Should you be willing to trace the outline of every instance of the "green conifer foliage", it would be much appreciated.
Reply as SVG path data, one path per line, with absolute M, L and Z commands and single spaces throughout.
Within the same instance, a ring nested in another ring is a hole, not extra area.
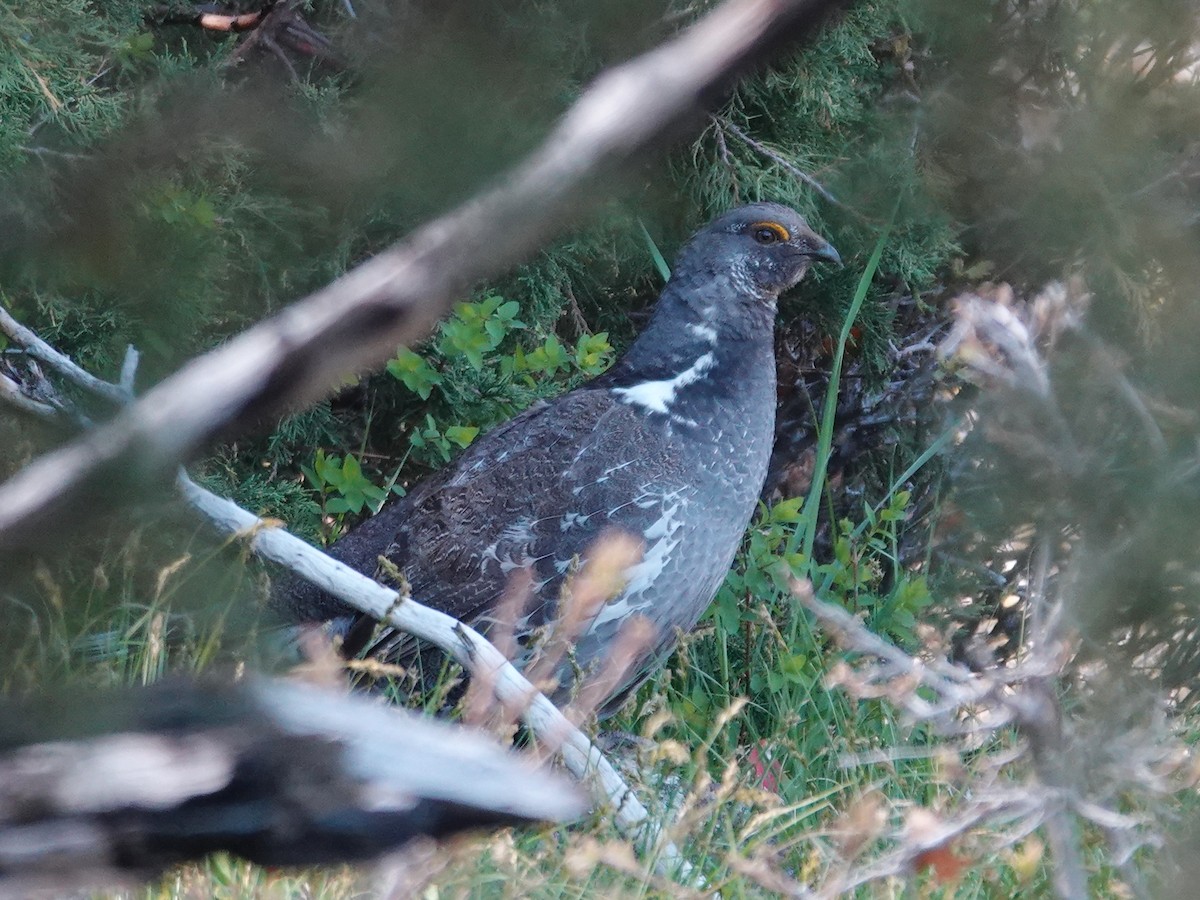
M 340 3 L 314 4 L 305 14 L 333 42 L 334 62 L 292 57 L 294 81 L 277 58 L 259 50 L 230 65 L 245 36 L 210 34 L 151 3 L 32 3 L 0 10 L 0 72 L 6 115 L 0 119 L 0 299 L 48 339 L 102 375 L 114 378 L 128 343 L 142 351 L 141 387 L 402 237 L 412 226 L 471 193 L 530 148 L 594 73 L 667 35 L 693 16 L 615 0 L 604 4 L 480 3 L 458 10 L 366 4 L 351 21 Z M 849 265 L 844 272 L 817 272 L 781 309 L 782 342 L 820 343 L 836 333 L 862 266 L 899 202 L 881 269 L 862 312 L 856 356 L 862 379 L 880 378 L 897 296 L 923 292 L 957 251 L 953 226 L 928 193 L 909 135 L 917 127 L 910 32 L 901 0 L 857 4 L 810 46 L 742 83 L 693 140 L 649 161 L 543 252 L 494 284 L 480 285 L 426 343 L 398 350 L 392 364 L 265 434 L 245 436 L 195 465 L 198 477 L 258 512 L 281 517 L 297 532 L 328 540 L 504 419 L 603 370 L 631 339 L 663 284 L 656 256 L 668 261 L 693 228 L 734 204 L 769 198 L 794 205 L 838 246 Z M 24 428 L 21 454 L 5 461 L 11 468 L 57 437 Z M 884 451 L 884 471 L 903 466 Z
M 307 19 L 333 41 L 337 64 L 292 57 L 296 80 L 268 53 L 256 51 L 229 65 L 245 36 L 210 34 L 151 3 L 30 3 L 0 8 L 0 181 L 0 299 L 50 341 L 102 375 L 114 378 L 128 343 L 141 350 L 140 386 L 329 280 L 476 188 L 534 144 L 595 71 L 655 42 L 696 13 L 664 18 L 660 8 L 616 1 L 602 4 L 480 3 L 451 14 L 422 6 L 365 5 L 351 21 L 340 3 L 314 4 Z M 857 275 L 898 199 L 900 207 L 877 282 L 862 314 L 859 361 L 865 377 L 879 377 L 896 294 L 924 290 L 956 251 L 954 231 L 923 186 L 918 157 L 897 136 L 915 128 L 909 50 L 913 41 L 900 0 L 859 4 L 826 31 L 819 42 L 744 82 L 693 141 L 651 161 L 535 258 L 495 284 L 481 285 L 424 345 L 398 350 L 391 365 L 265 435 L 247 435 L 194 467 L 203 481 L 257 511 L 281 517 L 297 532 L 330 540 L 378 505 L 357 503 L 363 485 L 376 500 L 438 467 L 482 431 L 604 369 L 628 342 L 663 284 L 654 256 L 670 259 L 691 230 L 729 206 L 762 198 L 793 204 L 838 246 L 849 265 L 843 273 L 818 272 L 782 309 L 783 341 L 806 319 L 817 319 L 796 340 L 836 334 Z M 56 437 L 23 428 L 12 468 Z M 317 452 L 356 472 L 350 481 L 317 478 Z

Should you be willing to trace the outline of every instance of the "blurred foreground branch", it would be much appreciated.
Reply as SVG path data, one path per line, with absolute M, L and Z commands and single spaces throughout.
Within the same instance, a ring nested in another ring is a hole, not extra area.
M 150 686 L 38 693 L 20 700 L 0 699 L 0 896 L 27 896 L 34 891 L 67 891 L 153 877 L 170 865 L 218 851 L 232 852 L 263 865 L 309 866 L 374 858 L 421 836 L 443 837 L 465 829 L 539 821 L 568 821 L 587 809 L 577 789 L 560 775 L 533 766 L 481 734 L 369 700 L 290 681 L 253 677 L 232 682 L 171 678 Z
M 99 501 L 121 502 L 148 483 L 165 482 L 176 468 L 218 439 L 270 421 L 324 396 L 347 376 L 382 364 L 399 345 L 418 340 L 464 291 L 479 280 L 496 275 L 539 248 L 565 222 L 577 222 L 587 189 L 642 155 L 696 118 L 736 75 L 812 29 L 847 0 L 729 0 L 670 41 L 598 76 L 535 152 L 491 189 L 437 220 L 317 292 L 188 364 L 121 412 L 116 419 L 70 445 L 37 460 L 0 487 L 0 552 L 62 538 L 85 523 L 87 511 Z
M 845 609 L 817 600 L 807 585 L 797 585 L 796 596 L 834 640 L 857 660 L 834 666 L 827 681 L 860 699 L 884 698 L 901 710 L 909 725 L 922 723 L 949 741 L 942 748 L 942 765 L 952 772 L 959 801 L 953 806 L 911 806 L 891 829 L 881 821 L 872 832 L 854 836 L 858 847 L 880 840 L 889 847 L 875 859 L 847 865 L 824 885 L 821 896 L 836 897 L 868 882 L 911 874 L 930 867 L 941 881 L 952 880 L 975 859 L 994 855 L 1044 830 L 1051 856 L 1051 880 L 1057 897 L 1075 899 L 1089 896 L 1080 822 L 1099 828 L 1112 848 L 1112 860 L 1136 894 L 1144 895 L 1140 878 L 1129 862 L 1138 848 L 1163 844 L 1162 825 L 1151 816 L 1127 812 L 1118 798 L 1170 793 L 1168 771 L 1177 771 L 1187 755 L 1161 717 L 1155 729 L 1109 734 L 1104 723 L 1072 719 L 1060 702 L 1058 674 L 1068 649 L 1060 641 L 1048 641 L 1019 664 L 976 671 L 946 661 L 939 648 L 915 657 L 881 639 Z M 1107 741 L 1106 752 L 1098 754 L 1097 741 Z M 1012 725 L 1017 741 L 1005 736 Z
M 1042 863 L 1043 838 L 1051 885 L 1059 898 L 1094 896 L 1091 848 L 1098 843 L 1130 896 L 1159 897 L 1166 866 L 1156 886 L 1144 873 L 1145 851 L 1168 845 L 1172 818 L 1167 811 L 1195 785 L 1196 767 L 1186 739 L 1191 721 L 1175 716 L 1187 694 L 1176 687 L 1197 656 L 1194 607 L 1186 599 L 1199 565 L 1192 528 L 1198 465 L 1193 423 L 1126 375 L 1120 355 L 1086 329 L 1087 292 L 1081 283 L 1051 284 L 1026 300 L 1005 285 L 984 286 L 957 299 L 954 326 L 939 348 L 944 362 L 979 391 L 962 391 L 969 427 L 958 436 L 957 464 L 964 472 L 953 499 L 980 493 L 994 526 L 979 538 L 979 551 L 1005 559 L 1005 593 L 992 616 L 1015 610 L 1017 646 L 999 662 L 986 635 L 943 635 L 929 623 L 917 628 L 921 646 L 908 652 L 873 633 L 858 615 L 817 599 L 807 582 L 793 585 L 798 599 L 849 658 L 832 666 L 827 681 L 859 699 L 884 699 L 920 737 L 913 748 L 888 748 L 847 757 L 847 766 L 896 761 L 911 753 L 933 758 L 936 793 L 925 804 L 901 803 L 893 818 L 879 796 L 850 812 L 821 893 L 837 896 L 869 881 L 931 870 L 938 881 L 952 882 L 977 861 L 1003 854 L 1029 878 Z

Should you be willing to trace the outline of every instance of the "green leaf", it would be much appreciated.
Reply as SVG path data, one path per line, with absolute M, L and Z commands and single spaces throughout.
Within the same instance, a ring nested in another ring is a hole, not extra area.
M 738 595 L 727 586 L 722 588 L 713 604 L 710 615 L 717 625 L 719 632 L 728 635 L 737 633 L 742 617 L 742 611 L 740 607 Z
M 442 383 L 442 376 L 420 355 L 406 348 L 401 348 L 395 357 L 387 363 L 386 367 L 389 374 L 398 379 L 410 390 L 417 394 L 422 400 L 428 400 L 434 387 Z
M 471 444 L 479 433 L 480 428 L 472 426 L 451 426 L 445 430 L 445 438 L 461 448 L 465 448 Z
M 151 57 L 154 44 L 154 35 L 149 32 L 140 32 L 129 37 L 117 50 L 117 56 L 121 61 L 126 62 L 145 60 Z
M 653 240 L 644 224 L 639 219 L 639 225 L 651 256 L 651 258 L 659 274 L 664 282 L 669 281 L 671 274 L 670 268 L 654 240 Z
M 856 318 L 864 302 L 890 236 L 900 208 L 902 195 L 897 195 L 891 214 L 880 235 L 858 283 L 842 326 L 836 347 L 827 390 L 819 425 L 814 471 L 805 506 L 807 523 L 802 535 L 802 549 L 806 556 L 812 557 L 816 533 L 817 514 L 824 492 L 828 465 L 832 450 L 832 442 L 838 395 L 838 388 L 847 344 Z
M 189 211 L 192 221 L 196 224 L 204 228 L 210 228 L 214 226 L 216 221 L 216 212 L 211 202 L 205 197 L 198 197 L 191 206 Z
M 569 360 L 565 349 L 555 335 L 551 335 L 545 339 L 542 345 L 533 350 L 524 357 L 524 364 L 528 371 L 540 373 L 551 377 L 560 370 L 568 368 Z
M 895 590 L 894 603 L 899 609 L 916 611 L 928 606 L 934 601 L 929 589 L 925 576 L 920 576 L 902 580 Z
M 805 503 L 805 497 L 799 496 L 775 503 L 770 509 L 768 519 L 769 523 L 792 524 L 799 522 L 802 517 L 802 510 Z
M 341 469 L 341 459 L 337 456 L 327 456 L 323 450 L 318 450 L 314 462 L 314 468 L 321 485 L 327 485 L 340 483 Z
M 576 345 L 575 360 L 576 367 L 581 371 L 590 375 L 598 374 L 606 369 L 611 362 L 614 348 L 608 343 L 608 332 L 601 332 L 593 335 L 581 335 Z
M 493 349 L 501 343 L 506 333 L 504 323 L 496 319 L 489 319 L 483 323 L 484 330 L 491 340 L 487 349 Z

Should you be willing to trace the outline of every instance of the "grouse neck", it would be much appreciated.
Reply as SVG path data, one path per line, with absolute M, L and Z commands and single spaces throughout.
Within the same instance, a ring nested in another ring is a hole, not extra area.
M 770 415 L 774 408 L 775 374 L 772 307 L 767 311 L 758 327 L 740 327 L 732 332 L 686 303 L 665 305 L 661 300 L 653 320 L 624 356 L 595 386 L 610 389 L 617 399 L 650 415 L 660 415 L 679 425 L 693 426 L 747 416 L 758 419 L 760 411 Z
M 758 362 L 765 355 L 773 358 L 775 304 L 773 299 L 731 297 L 719 284 L 708 283 L 709 290 L 688 289 L 672 280 L 664 291 L 647 326 L 597 386 L 628 387 L 643 381 L 681 379 L 691 384 L 707 371 L 748 357 Z

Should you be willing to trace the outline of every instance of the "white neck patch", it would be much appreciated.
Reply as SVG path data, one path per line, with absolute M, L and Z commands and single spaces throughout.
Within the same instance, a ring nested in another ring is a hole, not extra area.
M 672 378 L 663 380 L 647 381 L 628 387 L 612 388 L 613 392 L 618 395 L 628 404 L 641 406 L 653 412 L 668 414 L 679 390 L 703 378 L 705 374 L 715 363 L 715 356 L 711 351 L 702 355 L 687 369 Z

